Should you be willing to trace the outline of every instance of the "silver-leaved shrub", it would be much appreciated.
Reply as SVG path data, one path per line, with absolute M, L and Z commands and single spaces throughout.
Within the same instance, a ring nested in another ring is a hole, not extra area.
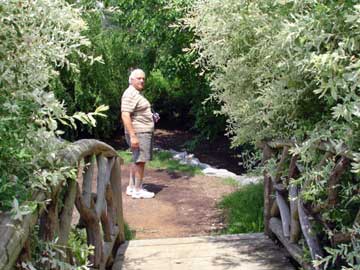
M 14 219 L 22 220 L 22 216 L 34 210 L 39 202 L 23 203 L 30 199 L 30 195 L 37 190 L 49 191 L 54 186 L 68 179 L 74 178 L 74 170 L 59 162 L 57 154 L 66 144 L 59 136 L 63 133 L 59 128 L 59 123 L 76 128 L 76 120 L 93 125 L 95 125 L 94 115 L 101 115 L 106 110 L 106 106 L 101 106 L 92 113 L 79 112 L 71 116 L 67 115 L 65 104 L 56 98 L 49 85 L 51 80 L 58 76 L 58 68 L 65 68 L 77 70 L 76 65 L 68 60 L 70 55 L 74 54 L 86 61 L 92 62 L 99 59 L 83 54 L 82 49 L 90 45 L 90 41 L 81 34 L 87 27 L 81 16 L 81 10 L 75 8 L 63 0 L 44 0 L 30 1 L 0 0 L 0 145 L 0 211 L 12 209 Z
M 333 222 L 336 231 L 356 233 L 359 228 L 348 221 L 354 219 L 360 204 L 358 192 L 359 188 L 360 110 L 360 6 L 357 1 L 283 0 L 270 1 L 266 0 L 253 1 L 241 0 L 219 0 L 205 1 L 199 0 L 194 2 L 187 15 L 182 21 L 182 26 L 191 28 L 197 37 L 189 51 L 197 51 L 199 56 L 196 64 L 201 66 L 208 72 L 212 89 L 212 98 L 218 101 L 222 106 L 218 113 L 228 116 L 228 131 L 234 146 L 249 142 L 254 143 L 264 140 L 279 139 L 291 139 L 299 144 L 308 141 L 304 146 L 294 150 L 300 155 L 305 175 L 315 178 L 314 184 L 302 194 L 304 200 L 321 203 L 324 199 L 327 184 L 315 179 L 329 177 L 329 163 L 321 173 L 312 169 L 320 157 L 307 146 L 311 143 L 325 140 L 331 142 L 335 149 L 341 149 L 344 144 L 353 154 L 352 172 L 341 185 L 340 190 L 341 201 L 339 207 L 323 214 L 326 221 Z M 327 248 L 328 256 L 321 263 L 328 266 L 340 258 L 352 269 L 359 269 L 359 253 L 354 257 L 354 253 L 358 252 L 359 241 L 354 241 L 345 246 Z

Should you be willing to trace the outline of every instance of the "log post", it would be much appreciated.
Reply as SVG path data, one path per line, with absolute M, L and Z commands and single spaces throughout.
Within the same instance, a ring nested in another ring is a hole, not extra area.
M 271 216 L 271 209 L 273 202 L 273 198 L 271 197 L 273 192 L 272 181 L 270 176 L 266 170 L 265 169 L 263 173 L 264 179 L 264 233 L 269 236 L 271 236 L 271 231 L 269 225 L 270 220 Z M 270 147 L 267 143 L 264 143 L 263 149 L 263 153 L 262 164 L 265 165 L 268 160 L 272 157 L 272 151 Z
M 279 217 L 280 215 L 280 211 L 277 203 L 276 200 L 273 200 L 273 203 L 271 209 L 271 217 Z
M 290 242 L 293 243 L 297 243 L 300 238 L 300 233 L 301 231 L 299 218 L 298 207 L 298 187 L 294 185 L 290 185 L 289 187 L 289 191 L 290 211 L 291 218 L 290 235 Z
M 116 218 L 116 210 L 114 207 L 113 196 L 113 192 L 112 192 L 110 183 L 109 183 L 106 188 L 106 196 L 107 210 L 109 222 L 110 230 L 110 234 L 115 234 L 115 230 L 114 225 Z
M 281 177 L 284 169 L 285 163 L 289 153 L 289 146 L 284 146 L 283 149 L 281 157 L 279 162 L 278 165 L 276 173 L 274 180 L 275 183 L 279 183 L 281 181 Z
M 288 189 L 289 189 L 290 214 L 291 218 L 290 233 L 290 242 L 293 243 L 297 243 L 300 238 L 301 229 L 300 227 L 300 223 L 299 219 L 297 202 L 298 198 L 298 188 L 295 184 L 290 184 Z M 296 163 L 297 163 L 298 156 L 294 155 L 291 159 L 289 168 L 289 172 L 288 177 L 290 182 L 291 180 L 292 179 L 296 179 L 299 175 L 299 170 Z
M 71 228 L 72 215 L 73 213 L 76 195 L 76 181 L 70 180 L 68 180 L 67 185 L 68 185 L 65 196 L 64 202 L 64 206 L 61 212 L 60 217 L 60 222 L 59 239 L 58 243 L 65 246 L 67 244 L 69 235 Z
M 115 160 L 113 168 L 111 172 L 110 182 L 113 193 L 117 195 L 113 197 L 116 211 L 116 220 L 114 220 L 114 223 L 116 223 L 118 227 L 118 233 L 119 237 L 117 245 L 124 242 L 125 240 L 124 222 L 123 211 L 122 202 L 121 181 L 121 167 L 122 160 L 118 157 L 116 157 Z
M 360 208 L 355 218 L 354 224 L 356 224 L 360 225 Z
M 307 214 L 302 202 L 300 198 L 298 200 L 298 205 L 299 217 L 302 231 L 305 239 L 310 251 L 311 256 L 313 260 L 319 259 L 323 257 L 323 252 L 320 246 L 319 241 L 314 230 L 312 228 L 308 214 Z M 320 266 L 315 269 L 321 269 L 321 267 Z
M 337 164 L 335 166 L 331 173 L 328 183 L 328 206 L 331 207 L 335 207 L 336 204 L 338 200 L 338 190 L 337 192 L 339 182 L 341 177 L 350 163 L 349 159 L 345 157 L 341 157 Z
M 97 214 L 99 219 L 106 206 L 106 187 L 110 180 L 111 171 L 114 163 L 114 158 L 105 159 L 107 158 L 100 156 L 96 159 L 98 160 L 98 165 L 99 169 L 98 171 L 97 192 L 97 198 L 95 208 Z
M 276 201 L 280 211 L 281 218 L 284 236 L 284 237 L 289 238 L 290 236 L 290 210 L 288 205 L 285 199 L 282 194 L 277 191 L 276 192 Z
M 40 218 L 40 222 L 39 235 L 41 239 L 45 241 L 49 241 L 53 240 L 59 229 L 58 216 L 58 207 L 59 189 L 55 189 L 52 194 L 50 203 L 47 205 L 46 210 L 41 216 Z
M 110 242 L 112 241 L 111 236 L 111 229 L 109 220 L 109 216 L 107 211 L 103 211 L 103 213 L 101 215 L 101 225 L 102 225 L 104 241 L 106 242 Z
M 95 155 L 91 155 L 91 157 L 86 158 L 85 161 L 86 162 L 85 166 L 86 170 L 83 177 L 83 186 L 82 190 L 85 206 L 90 207 L 91 196 L 92 192 L 92 183 L 95 183 L 98 173 L 98 169 Z
M 99 219 L 94 208 L 94 203 L 91 203 L 91 208 L 87 208 L 83 199 L 80 192 L 80 188 L 78 182 L 77 184 L 76 198 L 75 203 L 77 208 L 86 227 L 88 245 L 92 245 L 95 249 L 94 254 L 90 256 L 89 260 L 90 260 L 94 267 L 98 267 L 103 259 L 103 246 L 101 234 L 100 229 Z

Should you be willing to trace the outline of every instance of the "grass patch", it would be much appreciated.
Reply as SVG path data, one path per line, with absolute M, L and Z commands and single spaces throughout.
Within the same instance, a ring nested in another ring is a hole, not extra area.
M 239 186 L 239 182 L 236 180 L 230 177 L 226 178 L 225 179 L 224 177 L 223 182 L 225 185 L 235 186 Z
M 124 224 L 125 240 L 127 241 L 135 239 L 136 233 L 136 231 L 135 230 L 131 230 L 131 229 L 127 223 Z
M 166 151 L 154 151 L 153 156 L 153 160 L 147 163 L 146 165 L 148 168 L 157 169 L 161 169 L 166 170 L 169 172 L 180 172 L 188 174 L 192 176 L 197 174 L 202 174 L 201 169 L 198 167 L 188 165 L 180 164 L 180 162 L 176 160 L 172 159 L 172 155 L 170 152 Z M 130 151 L 118 151 L 118 154 L 123 158 L 125 163 L 131 163 L 132 155 Z
M 263 219 L 263 186 L 262 182 L 257 184 L 251 184 L 243 186 L 237 191 L 226 196 L 222 200 L 219 204 L 218 207 L 224 210 L 226 217 L 227 224 L 227 228 L 223 232 L 224 234 L 247 233 L 259 232 L 263 231 L 264 226 Z
M 132 158 L 132 155 L 130 151 L 119 151 L 116 153 L 118 153 L 120 157 L 124 160 L 124 163 L 130 163 Z

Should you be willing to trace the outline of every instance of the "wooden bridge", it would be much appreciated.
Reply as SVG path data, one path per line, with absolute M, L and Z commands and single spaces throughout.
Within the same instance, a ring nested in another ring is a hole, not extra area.
M 271 156 L 278 156 L 278 168 L 275 176 L 264 171 L 265 197 L 265 234 L 251 234 L 199 237 L 125 241 L 124 224 L 121 191 L 121 159 L 113 148 L 106 144 L 95 140 L 81 140 L 71 144 L 57 157 L 67 164 L 78 168 L 77 181 L 70 180 L 52 188 L 50 193 L 38 192 L 34 194 L 34 200 L 41 202 L 35 212 L 24 216 L 21 221 L 12 219 L 8 213 L 0 213 L 0 269 L 22 269 L 22 262 L 26 262 L 31 256 L 32 231 L 36 225 L 39 239 L 46 241 L 55 241 L 62 251 L 53 255 L 44 252 L 45 261 L 42 269 L 61 269 L 51 265 L 50 261 L 55 258 L 72 263 L 67 244 L 72 224 L 86 228 L 87 244 L 94 246 L 94 253 L 88 256 L 93 269 L 155 270 L 170 269 L 205 269 L 209 270 L 238 269 L 294 269 L 287 259 L 288 254 L 306 269 L 313 269 L 312 264 L 305 260 L 298 242 L 300 238 L 305 240 L 313 260 L 323 254 L 322 245 L 312 229 L 313 220 L 309 211 L 297 197 L 299 190 L 288 183 L 289 179 L 298 177 L 300 173 L 296 164 L 296 156 L 289 157 L 289 143 L 262 144 L 264 152 L 263 163 Z M 329 179 L 329 203 L 335 205 L 338 196 L 336 188 L 352 157 L 348 152 L 337 154 L 330 148 L 319 145 L 325 152 L 324 161 L 332 155 L 339 155 L 339 159 Z M 350 241 L 351 236 L 334 234 L 334 241 Z M 275 244 L 268 236 L 279 239 L 286 249 L 284 249 Z M 283 173 L 287 158 L 291 160 L 287 176 Z M 81 217 L 77 218 L 73 215 L 75 207 Z M 360 213 L 353 222 L 360 223 Z M 321 269 L 321 265 L 315 268 Z
M 115 270 L 151 270 L 155 269 L 160 270 L 240 270 L 291 270 L 295 269 L 284 255 L 284 250 L 278 246 L 271 240 L 262 233 L 255 233 L 253 234 L 244 234 L 200 237 L 175 238 L 140 240 L 135 240 L 127 242 L 120 246 L 112 269 Z

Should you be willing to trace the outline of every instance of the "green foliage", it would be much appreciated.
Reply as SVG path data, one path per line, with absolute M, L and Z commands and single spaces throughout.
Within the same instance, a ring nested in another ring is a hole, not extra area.
M 242 187 L 237 191 L 229 195 L 225 196 L 219 204 L 219 207 L 225 211 L 226 215 L 227 227 L 224 232 L 233 234 L 238 233 L 243 233 L 258 232 L 263 231 L 263 183 L 257 184 L 250 184 Z
M 99 119 L 97 129 L 82 127 L 72 136 L 77 137 L 83 133 L 90 133 L 97 137 L 106 138 L 113 136 L 114 132 L 122 127 L 119 120 L 120 104 L 121 95 L 128 85 L 129 69 L 136 67 L 140 67 L 145 70 L 147 77 L 145 94 L 161 117 L 160 126 L 168 127 L 193 129 L 198 132 L 200 138 L 210 139 L 224 132 L 225 124 L 224 116 L 216 117 L 213 112 L 220 107 L 214 102 L 202 103 L 209 95 L 210 90 L 204 77 L 199 74 L 200 70 L 192 65 L 196 55 L 190 55 L 183 52 L 183 48 L 189 46 L 193 39 L 193 32 L 173 27 L 175 22 L 184 15 L 184 8 L 189 5 L 189 1 L 177 0 L 174 6 L 163 0 L 147 1 L 103 1 L 83 0 L 81 1 L 70 1 L 79 6 L 84 7 L 83 17 L 87 22 L 89 27 L 84 33 L 92 43 L 91 47 L 83 50 L 83 52 L 101 56 L 103 64 L 99 63 L 92 65 L 85 63 L 80 64 L 80 73 L 69 72 L 66 68 L 60 70 L 60 77 L 51 84 L 60 100 L 65 100 L 70 110 L 79 110 L 88 111 L 101 104 L 107 104 L 109 108 L 108 118 L 104 120 Z M 109 12 L 110 7 L 116 11 Z
M 31 261 L 22 262 L 21 265 L 22 269 L 30 270 L 45 269 L 80 270 L 86 270 L 90 269 L 90 263 L 88 259 L 88 255 L 93 254 L 94 247 L 87 245 L 85 230 L 81 230 L 73 228 L 70 232 L 67 246 L 61 246 L 57 243 L 57 239 L 50 241 L 44 241 L 38 238 L 39 230 L 37 226 L 32 232 L 31 238 Z M 69 263 L 71 260 L 72 264 Z
M 49 81 L 57 75 L 56 67 L 77 68 L 66 58 L 71 54 L 78 54 L 80 58 L 93 60 L 80 52 L 80 47 L 89 45 L 89 41 L 78 33 L 87 27 L 80 16 L 79 10 L 74 9 L 63 1 L 57 1 L 46 1 L 28 2 L 19 4 L 15 1 L 2 2 L 0 5 L 2 26 L 0 31 L 3 41 L 0 46 L 0 89 L 1 93 L 0 102 L 0 176 L 3 192 L 0 193 L 1 208 L 8 210 L 15 196 L 21 203 L 29 195 L 28 191 L 37 188 L 47 189 L 65 179 L 72 176 L 71 169 L 62 165 L 55 158 L 57 152 L 66 145 L 57 137 L 63 133 L 58 128 L 59 123 L 76 127 L 74 119 L 93 122 L 93 116 L 82 113 L 76 113 L 72 116 L 67 116 L 65 105 L 57 100 L 52 92 L 47 91 L 49 86 Z
M 87 243 L 87 239 L 86 232 L 87 231 L 74 228 L 70 231 L 70 233 L 68 242 L 68 246 L 71 251 L 72 256 L 73 255 L 75 262 L 76 260 L 76 265 L 88 266 L 90 263 L 88 259 L 89 255 L 93 254 L 94 250 L 94 246 L 88 246 Z
M 128 242 L 129 241 L 135 238 L 136 234 L 136 231 L 132 230 L 131 229 L 127 223 L 125 223 L 125 229 L 124 227 L 125 234 L 125 238 Z
M 258 1 L 254 2 L 230 0 L 226 1 L 196 2 L 185 22 L 199 36 L 193 47 L 201 53 L 198 63 L 214 69 L 211 79 L 213 90 L 212 96 L 222 104 L 220 112 L 229 116 L 229 133 L 233 135 L 233 144 L 238 145 L 248 141 L 253 142 L 266 138 L 287 138 L 292 137 L 302 140 L 317 126 L 321 126 L 321 131 L 327 131 L 331 129 L 336 137 L 349 141 L 351 146 L 355 143 L 353 137 L 359 123 L 357 115 L 358 91 L 358 71 L 355 67 L 358 63 L 359 39 L 357 35 L 359 7 L 350 1 L 341 5 L 331 2 L 311 1 L 301 4 L 296 1 Z
M 227 129 L 234 146 L 272 139 L 291 139 L 298 144 L 291 152 L 298 155 L 302 170 L 302 178 L 293 182 L 303 188 L 302 197 L 307 203 L 322 206 L 326 205 L 327 180 L 337 160 L 332 160 L 322 168 L 317 167 L 321 155 L 311 148 L 321 140 L 329 142 L 339 154 L 345 146 L 353 153 L 352 172 L 343 176 L 339 188 L 340 200 L 335 209 L 329 209 L 323 213 L 323 218 L 333 226 L 335 231 L 356 231 L 353 224 L 359 205 L 357 193 L 359 180 L 360 118 L 359 110 L 360 98 L 359 92 L 360 72 L 360 6 L 357 1 L 322 1 L 318 0 L 300 1 L 286 0 L 272 1 L 268 0 L 252 1 L 225 0 L 199 1 L 194 2 L 183 21 L 182 25 L 193 30 L 197 38 L 190 48 L 190 52 L 198 52 L 197 64 L 201 66 L 207 71 L 212 89 L 211 97 L 221 105 L 220 113 L 228 117 Z M 345 262 L 343 267 L 353 267 L 353 253 L 358 251 L 357 246 L 354 242 L 348 245 L 333 247 L 327 251 L 329 256 L 324 259 L 327 263 L 342 257 Z M 325 239 L 330 238 L 333 231 L 326 228 L 319 228 L 319 234 Z M 274 170 L 272 161 L 267 166 L 270 172 Z
M 354 236 L 351 243 L 347 244 L 341 244 L 336 248 L 326 247 L 326 250 L 329 255 L 320 260 L 316 262 L 316 265 L 323 265 L 324 269 L 329 269 L 328 267 L 335 264 L 336 260 L 340 258 L 348 263 L 348 267 L 341 268 L 345 270 L 349 269 L 354 270 L 359 270 L 360 268 L 359 259 L 360 261 L 360 241 L 355 237 L 360 233 L 360 229 L 359 224 L 352 229 L 347 232 L 351 233 Z
M 0 1 L 0 36 L 2 41 L 0 45 L 0 182 L 0 211 L 11 210 L 14 219 L 21 220 L 26 215 L 37 209 L 39 204 L 46 203 L 30 201 L 31 195 L 40 190 L 49 194 L 53 187 L 75 178 L 75 172 L 73 168 L 63 164 L 58 155 L 59 151 L 68 144 L 59 137 L 64 133 L 59 126 L 68 126 L 76 130 L 76 121 L 88 124 L 95 125 L 95 116 L 104 116 L 103 112 L 107 110 L 107 106 L 100 106 L 92 113 L 74 112 L 68 116 L 65 104 L 56 99 L 54 93 L 50 90 L 52 81 L 56 80 L 59 68 L 74 72 L 78 71 L 76 64 L 70 60 L 71 55 L 85 61 L 93 62 L 97 59 L 83 53 L 83 48 L 89 46 L 91 42 L 79 33 L 86 29 L 86 24 L 80 16 L 80 11 L 62 0 L 20 1 Z M 70 265 L 59 258 L 64 255 L 63 247 L 58 246 L 57 239 L 51 242 L 36 241 L 38 245 L 32 250 L 37 252 L 34 256 L 32 261 L 21 265 L 25 269 L 35 269 L 35 265 L 40 265 L 40 269 L 45 265 L 51 265 L 55 268 L 64 269 L 85 269 L 85 266 Z

